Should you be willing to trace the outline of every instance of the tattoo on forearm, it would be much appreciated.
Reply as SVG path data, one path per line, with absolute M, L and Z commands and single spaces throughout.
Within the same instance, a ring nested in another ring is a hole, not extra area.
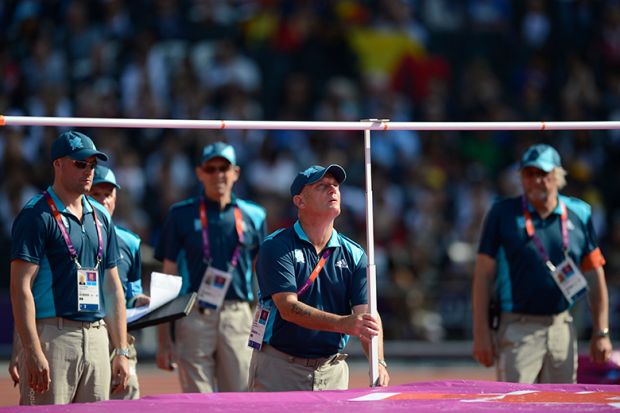
M 310 316 L 311 314 L 312 313 L 308 310 L 310 309 L 304 309 L 303 307 L 296 303 L 294 303 L 291 309 L 294 314 L 299 315 L 306 316 Z

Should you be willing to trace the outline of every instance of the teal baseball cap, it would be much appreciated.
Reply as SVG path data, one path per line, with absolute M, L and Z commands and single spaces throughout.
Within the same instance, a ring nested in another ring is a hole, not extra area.
M 117 183 L 114 172 L 109 168 L 105 166 L 101 165 L 96 165 L 93 181 L 93 186 L 102 183 L 107 183 L 111 184 L 118 189 L 122 187 Z
M 346 180 L 346 172 L 342 167 L 336 164 L 332 164 L 326 167 L 315 165 L 311 166 L 303 171 L 300 171 L 295 178 L 290 188 L 290 192 L 292 196 L 299 195 L 303 189 L 304 186 L 315 183 L 324 177 L 326 173 L 331 173 L 337 181 L 340 184 Z
M 201 160 L 201 164 L 202 164 L 214 158 L 219 157 L 223 158 L 228 161 L 232 165 L 236 165 L 236 153 L 234 147 L 230 145 L 223 142 L 216 142 L 203 148 Z
M 92 156 L 96 156 L 99 160 L 107 161 L 108 157 L 105 153 L 98 151 L 93 141 L 85 134 L 75 131 L 68 131 L 63 133 L 52 143 L 51 150 L 51 159 L 54 160 L 66 156 L 74 160 L 84 160 Z
M 551 172 L 554 168 L 561 167 L 561 161 L 559 153 L 551 146 L 544 144 L 536 144 L 527 149 L 520 161 L 519 170 L 528 167 L 534 167 L 545 172 Z

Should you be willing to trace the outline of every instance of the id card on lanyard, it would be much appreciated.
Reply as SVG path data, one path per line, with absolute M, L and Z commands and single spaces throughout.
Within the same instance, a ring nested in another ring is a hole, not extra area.
M 552 275 L 556 283 L 568 301 L 572 304 L 587 292 L 588 288 L 586 279 L 570 257 L 568 257 L 563 262 L 558 265 L 552 273 Z
M 565 259 L 557 266 L 552 263 L 540 239 L 535 231 L 531 215 L 527 207 L 525 196 L 522 196 L 522 206 L 526 229 L 528 235 L 533 241 L 540 255 L 548 269 L 552 278 L 567 300 L 572 305 L 587 292 L 588 288 L 587 282 L 582 273 L 568 254 L 569 243 L 568 236 L 568 213 L 566 207 L 563 202 L 559 202 L 562 210 L 561 221 L 561 225 L 563 248 Z
M 48 191 L 44 191 L 43 194 L 45 198 L 67 246 L 71 259 L 76 264 L 77 304 L 77 308 L 78 312 L 98 312 L 100 308 L 99 279 L 98 267 L 102 259 L 103 243 L 100 225 L 95 210 L 87 199 L 86 200 L 92 209 L 98 240 L 98 247 L 97 251 L 96 264 L 94 268 L 86 268 L 81 266 L 78 260 L 78 255 L 67 230 L 64 224 L 60 213 L 56 205 Z
M 203 246 L 203 257 L 208 264 L 200 284 L 197 294 L 198 303 L 200 308 L 219 309 L 222 305 L 229 287 L 232 281 L 232 273 L 238 262 L 241 252 L 241 248 L 243 241 L 243 219 L 241 211 L 237 205 L 234 209 L 235 224 L 238 240 L 237 244 L 231 258 L 228 271 L 224 271 L 216 268 L 211 265 L 211 258 L 209 241 L 208 236 L 208 223 L 205 199 L 201 196 L 199 208 L 201 227 Z
M 99 284 L 98 269 L 91 269 L 79 268 L 77 271 L 78 295 L 78 311 L 83 312 L 97 312 L 99 309 Z
M 270 300 L 263 302 L 259 300 L 254 317 L 248 342 L 248 346 L 257 350 L 262 348 L 266 327 L 269 321 L 269 318 L 273 309 L 273 302 Z M 318 276 L 321 270 L 324 266 L 331 253 L 331 249 L 326 249 L 323 253 L 319 261 L 309 277 L 301 288 L 298 289 L 297 294 L 299 296 L 305 293 Z

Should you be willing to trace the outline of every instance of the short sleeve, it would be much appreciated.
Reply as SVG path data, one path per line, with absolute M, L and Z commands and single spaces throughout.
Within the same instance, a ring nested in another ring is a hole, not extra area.
M 181 249 L 181 243 L 178 234 L 178 226 L 175 221 L 175 215 L 174 210 L 171 209 L 167 217 L 161 234 L 155 250 L 154 256 L 157 260 L 162 261 L 165 259 L 175 262 Z
M 45 246 L 46 242 L 47 226 L 42 216 L 33 209 L 23 209 L 15 220 L 12 227 L 11 260 L 18 259 L 39 265 L 45 254 Z
M 257 278 L 262 298 L 270 297 L 272 294 L 282 292 L 297 292 L 297 284 L 294 270 L 294 266 L 291 252 L 286 249 L 282 248 L 282 243 L 275 239 L 263 243 L 258 254 L 257 267 Z
M 500 215 L 498 211 L 497 204 L 495 204 L 490 210 L 485 217 L 480 238 L 478 252 L 492 257 L 496 256 L 500 246 Z

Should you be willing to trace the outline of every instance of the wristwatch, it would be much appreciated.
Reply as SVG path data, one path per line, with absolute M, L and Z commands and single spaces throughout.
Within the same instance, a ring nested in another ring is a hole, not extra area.
M 378 364 L 382 365 L 383 367 L 387 369 L 387 364 L 385 360 L 379 359 L 378 362 Z
M 113 353 L 115 357 L 116 356 L 123 356 L 127 358 L 129 358 L 129 348 L 115 348 Z
M 594 333 L 593 336 L 599 338 L 609 337 L 609 328 L 604 328 Z

